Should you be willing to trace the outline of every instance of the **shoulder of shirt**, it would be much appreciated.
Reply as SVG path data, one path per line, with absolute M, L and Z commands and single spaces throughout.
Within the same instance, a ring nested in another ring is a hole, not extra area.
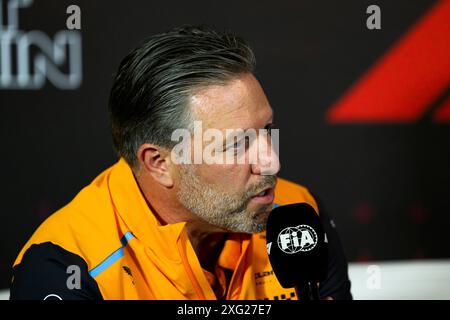
M 293 203 L 305 202 L 309 204 L 318 212 L 318 206 L 314 198 L 306 187 L 297 183 L 288 180 L 283 178 L 278 178 L 277 183 L 275 190 L 275 198 L 274 202 L 279 205 L 285 205 Z

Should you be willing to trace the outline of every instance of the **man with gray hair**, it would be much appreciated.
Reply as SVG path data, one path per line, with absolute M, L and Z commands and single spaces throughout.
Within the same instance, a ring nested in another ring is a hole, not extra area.
M 41 225 L 21 251 L 15 263 L 11 299 L 296 299 L 295 290 L 281 287 L 271 269 L 265 246 L 265 228 L 268 215 L 274 206 L 306 201 L 322 216 L 328 237 L 330 256 L 328 279 L 319 285 L 322 298 L 351 299 L 346 261 L 337 234 L 314 197 L 304 187 L 277 177 L 280 166 L 273 124 L 273 111 L 258 81 L 254 76 L 255 58 L 251 49 L 242 39 L 230 33 L 222 33 L 203 27 L 184 26 L 149 38 L 124 58 L 117 73 L 111 92 L 109 106 L 114 146 L 120 158 L 117 163 L 103 172 L 67 205 L 52 215 Z M 185 134 L 182 142 L 175 133 L 180 130 Z M 182 150 L 181 158 L 175 153 L 175 149 Z

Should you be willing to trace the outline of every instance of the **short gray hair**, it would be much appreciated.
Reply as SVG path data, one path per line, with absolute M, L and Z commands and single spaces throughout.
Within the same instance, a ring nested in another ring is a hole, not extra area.
M 243 73 L 254 72 L 255 58 L 251 49 L 244 40 L 230 33 L 221 33 L 206 27 L 183 26 L 164 33 L 153 36 L 146 40 L 123 59 L 120 65 L 111 90 L 109 108 L 114 146 L 118 155 L 122 157 L 134 168 L 137 164 L 137 151 L 142 144 L 151 143 L 170 149 L 177 143 L 171 140 L 171 135 L 174 130 L 180 128 L 192 129 L 193 119 L 188 103 L 189 99 L 196 89 L 215 84 L 223 84 Z

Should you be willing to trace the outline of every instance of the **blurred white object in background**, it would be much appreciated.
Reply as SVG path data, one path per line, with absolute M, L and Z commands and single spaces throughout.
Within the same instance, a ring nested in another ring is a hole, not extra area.
M 352 293 L 355 300 L 427 300 L 431 299 L 436 300 L 450 300 L 450 260 L 425 260 L 419 261 L 355 263 L 349 264 L 349 274 L 352 284 Z M 5 300 L 9 299 L 9 290 L 0 290 L 0 300 Z
M 423 260 L 419 261 L 412 261 L 357 263 L 350 264 L 349 269 L 349 274 L 352 284 L 352 293 L 355 300 L 446 300 L 450 299 L 450 260 Z
M 0 300 L 9 300 L 9 290 L 0 290 Z

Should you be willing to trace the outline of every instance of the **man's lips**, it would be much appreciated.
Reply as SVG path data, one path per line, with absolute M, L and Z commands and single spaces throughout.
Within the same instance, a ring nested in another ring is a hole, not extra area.
M 252 200 L 261 204 L 269 204 L 273 202 L 275 194 L 274 192 L 274 188 L 272 187 L 265 189 L 258 194 L 253 197 L 252 196 Z

